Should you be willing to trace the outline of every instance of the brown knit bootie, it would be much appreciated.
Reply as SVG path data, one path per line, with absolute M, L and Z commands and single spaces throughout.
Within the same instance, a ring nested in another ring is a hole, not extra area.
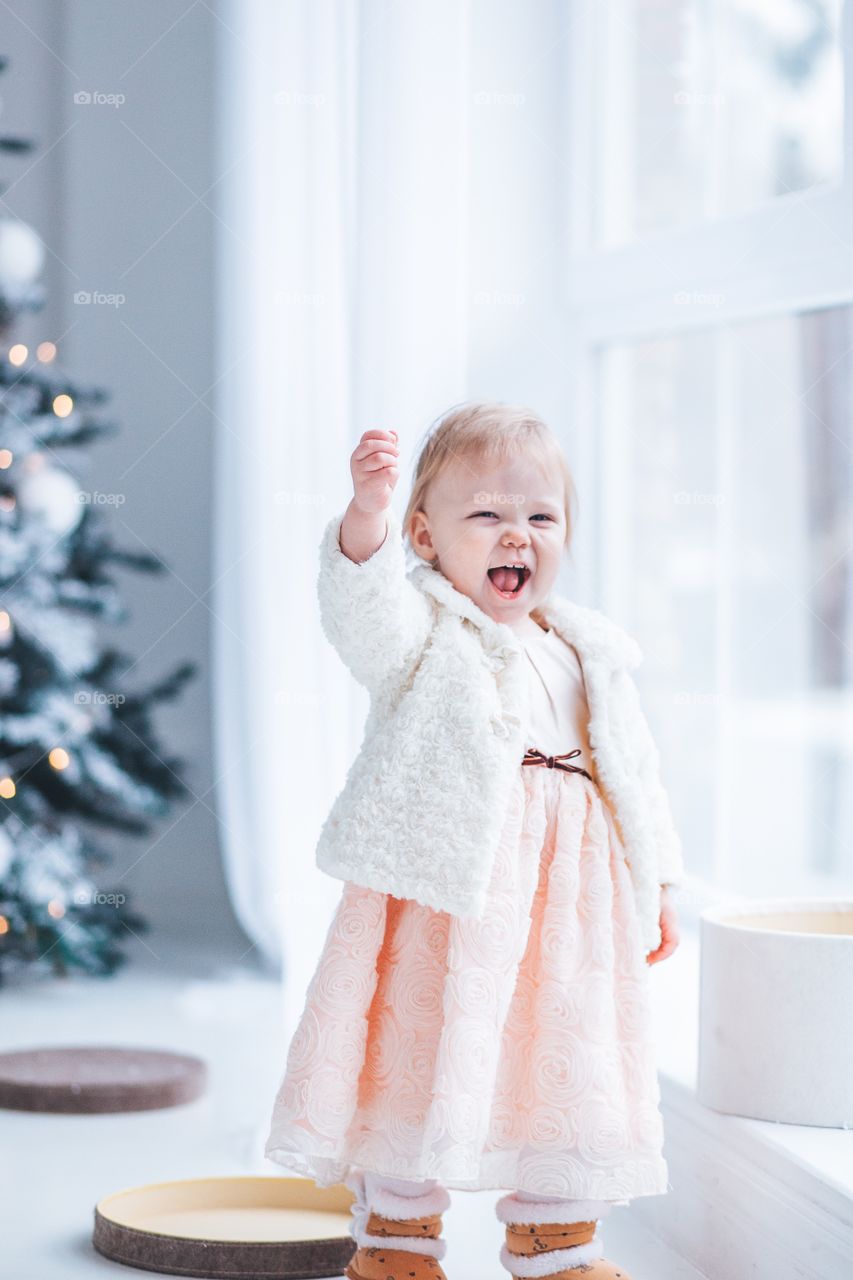
M 410 1247 L 394 1247 L 394 1241 L 403 1238 L 412 1243 L 417 1239 L 439 1239 L 442 1227 L 441 1214 L 409 1219 L 393 1219 L 371 1212 L 367 1224 L 367 1230 L 371 1235 L 388 1237 L 388 1247 L 381 1246 L 358 1247 L 344 1273 L 348 1280 L 447 1280 L 446 1274 L 437 1258 Z
M 449 1196 L 444 1188 L 437 1187 L 418 1199 L 418 1208 L 431 1210 L 418 1217 L 401 1216 L 412 1206 L 410 1197 L 401 1197 L 384 1190 L 375 1191 L 375 1203 L 364 1209 L 354 1233 L 358 1246 L 344 1272 L 348 1280 L 448 1280 L 440 1262 L 446 1252 L 446 1242 L 441 1236 L 443 1210 L 449 1207 Z
M 631 1280 L 631 1276 L 624 1267 L 603 1257 L 601 1239 L 595 1235 L 599 1218 L 587 1218 L 561 1222 L 543 1221 L 549 1214 L 548 1204 L 518 1201 L 511 1195 L 499 1199 L 496 1209 L 497 1217 L 506 1225 L 506 1241 L 501 1250 L 501 1262 L 515 1280 L 603 1280 Z M 609 1202 L 576 1201 L 578 1212 L 609 1211 Z M 564 1212 L 560 1216 L 564 1218 L 570 1216 Z

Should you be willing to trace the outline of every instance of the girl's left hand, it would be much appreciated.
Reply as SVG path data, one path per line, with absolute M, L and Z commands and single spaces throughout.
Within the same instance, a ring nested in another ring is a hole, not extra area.
M 674 904 L 671 900 L 668 887 L 662 887 L 661 894 L 660 928 L 661 932 L 661 944 L 657 950 L 648 953 L 646 957 L 647 963 L 652 965 L 668 957 L 677 948 L 680 938 L 678 928 L 677 912 Z

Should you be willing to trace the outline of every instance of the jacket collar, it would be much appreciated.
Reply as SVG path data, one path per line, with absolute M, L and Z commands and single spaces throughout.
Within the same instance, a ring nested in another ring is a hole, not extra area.
M 553 593 L 540 608 L 545 621 L 556 630 L 563 640 L 572 645 L 584 659 L 603 662 L 610 667 L 624 665 L 634 669 L 642 661 L 643 655 L 639 643 L 621 627 L 596 609 L 578 604 L 559 594 Z M 521 651 L 522 646 L 518 636 L 508 624 L 497 622 L 488 615 L 466 595 L 458 590 L 442 572 L 425 563 L 419 563 L 410 571 L 409 576 L 414 585 L 440 602 L 448 611 L 468 620 L 482 631 L 484 642 L 490 650 Z

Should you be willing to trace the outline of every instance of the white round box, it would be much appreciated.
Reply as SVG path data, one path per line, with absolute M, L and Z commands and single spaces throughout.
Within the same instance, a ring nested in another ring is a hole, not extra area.
M 829 1127 L 853 1127 L 853 901 L 765 899 L 717 905 L 700 913 L 700 983 L 697 1099 L 705 1105 L 722 1112 L 778 1122 Z

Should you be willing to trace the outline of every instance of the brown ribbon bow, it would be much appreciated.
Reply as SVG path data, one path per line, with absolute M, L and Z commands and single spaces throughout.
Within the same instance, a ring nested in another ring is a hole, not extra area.
M 562 762 L 582 754 L 581 748 L 576 748 L 570 752 L 555 756 L 545 756 L 538 748 L 527 749 L 522 761 L 522 765 L 545 765 L 549 768 L 557 768 L 565 771 L 582 773 L 593 782 L 591 775 L 583 768 Z

